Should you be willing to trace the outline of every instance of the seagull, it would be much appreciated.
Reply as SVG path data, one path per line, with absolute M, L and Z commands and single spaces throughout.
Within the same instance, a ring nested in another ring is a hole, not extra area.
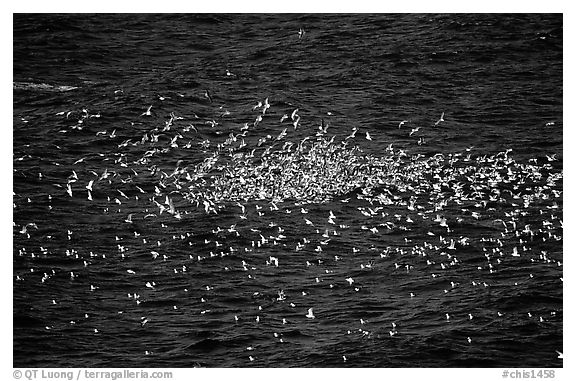
M 353 127 L 352 130 L 351 134 L 345 138 L 346 140 L 349 139 L 355 138 L 356 132 L 357 134 L 358 129 L 357 127 Z
M 254 127 L 256 127 L 262 120 L 262 115 L 258 115 L 254 123 Z
M 520 257 L 520 253 L 519 255 L 517 247 L 514 247 L 513 249 L 512 256 L 516 257 Z
M 411 136 L 415 133 L 419 131 L 420 127 L 415 127 L 417 128 L 413 128 L 409 134 L 409 136 Z
M 349 285 L 352 285 L 354 282 L 353 278 L 351 277 L 347 278 L 344 280 L 348 281 Z
M 300 120 L 300 116 L 298 114 L 296 118 L 293 122 L 294 130 L 296 130 L 298 126 L 298 124 Z
M 292 113 L 291 115 L 291 119 L 294 120 L 295 120 L 295 119 L 297 115 L 297 111 L 298 113 L 299 109 L 295 109 Z
M 327 132 L 328 124 L 324 122 L 324 120 L 322 117 L 321 122 L 321 123 L 319 127 L 319 133 L 326 134 Z
M 401 128 L 403 124 L 410 122 L 408 120 L 404 120 L 400 122 L 398 126 L 398 128 Z
M 150 105 L 147 110 L 147 111 L 141 114 L 141 116 L 152 116 L 151 109 L 154 106 Z
M 563 353 L 559 351 L 556 350 L 557 355 L 558 353 L 558 358 L 561 359 L 563 359 Z
M 366 132 L 366 136 L 365 134 L 366 139 L 371 141 L 372 139 L 369 133 L 370 132 Z
M 434 126 L 437 126 L 440 122 L 444 122 L 444 112 L 442 112 L 440 119 L 436 122 L 435 122 Z
M 546 155 L 547 160 L 550 161 L 557 161 L 558 159 L 556 157 L 557 154 L 553 154 L 552 156 Z
M 313 313 L 313 308 L 309 308 L 308 311 L 308 312 L 306 316 L 308 318 L 314 319 L 315 317 L 315 315 Z
M 213 103 L 213 100 L 211 95 L 209 91 L 207 90 L 205 90 L 204 95 L 204 97 L 208 99 L 211 102 L 209 103 Z
M 335 224 L 334 219 L 335 221 L 336 217 L 333 213 L 334 212 L 330 211 L 328 221 L 330 223 Z
M 306 32 L 305 31 L 303 28 L 300 28 L 298 33 L 299 39 L 302 39 Z

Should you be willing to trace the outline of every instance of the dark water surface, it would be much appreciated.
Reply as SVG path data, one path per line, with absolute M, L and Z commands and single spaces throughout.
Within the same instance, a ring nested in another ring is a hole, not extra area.
M 563 346 L 562 239 L 563 15 L 402 14 L 388 15 L 169 15 L 23 15 L 14 15 L 13 229 L 14 313 L 14 367 L 29 367 L 562 367 L 556 351 Z M 270 108 L 254 107 L 268 98 Z M 312 307 L 315 319 L 306 316 Z

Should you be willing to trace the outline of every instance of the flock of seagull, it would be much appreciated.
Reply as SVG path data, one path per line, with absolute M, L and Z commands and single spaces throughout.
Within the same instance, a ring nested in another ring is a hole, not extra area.
M 48 286 L 64 278 L 73 286 L 84 278 L 91 283 L 90 269 L 114 258 L 125 264 L 116 270 L 131 279 L 146 275 L 140 289 L 127 292 L 126 307 L 117 313 L 145 315 L 133 319 L 144 330 L 160 318 L 141 303 L 158 297 L 169 278 L 180 277 L 183 291 L 200 301 L 187 311 L 202 319 L 225 316 L 238 331 L 245 324 L 266 325 L 266 310 L 285 304 L 287 313 L 268 326 L 273 342 L 289 344 L 281 329 L 294 324 L 314 324 L 331 316 L 319 297 L 306 297 L 319 292 L 314 287 L 361 295 L 379 287 L 373 277 L 385 279 L 396 273 L 405 280 L 429 278 L 435 286 L 425 292 L 428 298 L 441 298 L 462 290 L 487 290 L 499 281 L 495 275 L 516 266 L 539 265 L 557 271 L 558 288 L 562 281 L 562 171 L 555 168 L 556 155 L 536 157 L 526 162 L 516 161 L 511 149 L 491 154 L 475 154 L 473 147 L 460 152 L 420 155 L 386 142 L 380 155 L 365 154 L 357 140 L 378 141 L 383 140 L 355 127 L 343 138 L 331 133 L 333 128 L 323 118 L 318 125 L 303 123 L 299 109 L 277 110 L 267 97 L 245 111 L 253 115 L 249 122 L 233 122 L 231 113 L 220 106 L 215 119 L 169 114 L 160 119 L 153 106 L 145 107 L 129 132 L 120 129 L 96 131 L 94 135 L 108 151 L 76 159 L 62 179 L 39 172 L 37 181 L 52 181 L 52 192 L 32 201 L 24 189 L 14 189 L 14 247 L 16 261 L 26 267 L 15 273 L 15 294 L 20 282 L 36 282 Z M 50 215 L 68 208 L 89 211 L 90 215 L 105 216 L 116 233 L 107 250 L 71 246 L 94 232 L 75 231 L 73 226 L 63 226 L 63 233 L 47 233 L 42 224 L 50 222 Z M 202 275 L 206 265 L 234 279 L 238 289 L 253 290 L 251 305 L 226 312 L 216 306 L 218 283 L 206 283 Z M 402 337 L 404 323 L 387 315 L 388 323 L 378 324 L 378 317 L 351 318 L 342 335 L 356 335 L 362 340 Z M 62 134 L 91 133 L 105 112 L 93 113 L 85 109 L 59 112 L 56 116 L 73 125 Z M 458 319 L 473 324 L 476 314 L 455 309 L 437 312 L 448 324 Z M 71 316 L 67 327 L 89 327 L 94 336 L 106 332 L 106 325 L 76 324 L 90 319 L 91 311 L 81 316 Z M 18 217 L 34 203 L 43 205 L 47 218 L 30 221 Z M 74 264 L 64 269 L 38 265 L 38 260 L 57 256 L 65 258 Z M 418 300 L 422 291 L 402 287 L 390 292 L 408 302 Z M 560 307 L 545 314 L 529 312 L 525 317 L 543 324 L 557 315 Z M 277 277 L 274 288 L 256 289 L 265 273 Z M 245 360 L 251 362 L 267 356 L 248 345 Z M 215 97 L 207 90 L 203 96 L 209 107 L 215 107 Z M 90 283 L 90 292 L 97 294 L 108 286 Z M 493 311 L 492 319 L 507 319 L 507 312 Z M 466 334 L 461 341 L 474 346 L 476 337 Z M 45 331 L 64 329 L 47 321 Z M 341 361 L 350 363 L 355 356 L 344 352 Z M 45 307 L 66 303 L 52 298 Z M 173 304 L 172 312 L 183 310 L 183 305 Z M 431 129 L 446 121 L 443 114 Z M 420 127 L 415 127 L 407 134 L 414 135 Z M 147 347 L 145 355 L 156 353 Z

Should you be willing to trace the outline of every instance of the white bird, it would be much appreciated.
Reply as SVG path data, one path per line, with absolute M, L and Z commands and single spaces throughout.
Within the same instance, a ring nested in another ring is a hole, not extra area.
M 370 132 L 366 132 L 366 136 L 365 134 L 366 139 L 371 141 L 372 139 L 372 138 L 369 133 Z
M 299 39 L 302 39 L 306 32 L 305 31 L 303 28 L 300 28 L 298 33 Z
M 355 282 L 354 281 L 352 277 L 349 277 L 345 279 L 349 284 L 350 285 L 351 285 Z
M 299 110 L 300 109 L 296 109 L 292 112 L 291 117 L 292 118 L 290 119 L 295 120 L 296 117 L 298 116 L 297 113 Z
M 256 127 L 262 120 L 262 115 L 258 115 L 254 123 L 254 127 Z
M 515 257 L 520 257 L 520 253 L 519 255 L 518 250 L 516 246 L 515 248 L 514 246 L 513 251 L 511 255 Z
M 440 122 L 444 122 L 444 112 L 442 112 L 440 119 L 436 122 L 435 122 L 434 126 L 437 126 Z
M 255 106 L 254 105 L 252 109 L 253 111 L 261 107 L 263 106 L 261 105 L 263 105 L 261 101 L 258 101 L 258 102 Z
M 558 353 L 558 358 L 561 359 L 563 359 L 563 353 L 559 351 L 556 350 L 557 355 Z
M 154 106 L 150 105 L 146 111 L 147 112 L 142 113 L 141 116 L 150 116 L 152 115 L 151 110 L 151 108 Z
M 213 100 L 211 95 L 209 91 L 207 90 L 205 90 L 204 95 L 204 97 L 208 99 L 210 103 L 213 103 Z
M 351 134 L 344 139 L 346 140 L 355 138 L 356 132 L 357 134 L 358 129 L 357 127 L 353 127 L 352 130 Z
M 293 125 L 295 131 L 298 127 L 298 124 L 300 120 L 300 116 L 298 114 L 296 118 L 293 122 Z
M 400 122 L 398 126 L 398 128 L 401 128 L 403 124 L 408 123 L 406 122 L 410 122 L 408 120 L 404 120 Z
M 309 308 L 306 316 L 308 318 L 314 319 L 315 317 L 314 313 L 313 312 L 313 308 Z

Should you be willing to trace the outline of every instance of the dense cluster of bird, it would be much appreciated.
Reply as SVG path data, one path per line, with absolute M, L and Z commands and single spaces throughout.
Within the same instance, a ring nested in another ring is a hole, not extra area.
M 431 287 L 425 291 L 399 287 L 389 293 L 408 301 L 447 297 L 459 289 L 489 289 L 497 279 L 491 275 L 515 266 L 538 263 L 556 269 L 561 283 L 562 263 L 562 171 L 554 167 L 555 155 L 535 158 L 527 162 L 516 162 L 511 149 L 492 154 L 474 154 L 474 149 L 424 156 L 385 144 L 381 155 L 365 154 L 356 143 L 358 127 L 342 139 L 329 134 L 329 126 L 323 119 L 319 126 L 302 125 L 298 109 L 276 111 L 268 98 L 246 111 L 256 113 L 254 122 L 227 122 L 230 112 L 219 107 L 219 118 L 183 117 L 171 112 L 159 126 L 152 107 L 147 107 L 129 132 L 100 130 L 94 136 L 108 146 L 105 153 L 77 158 L 62 179 L 39 172 L 37 180 L 54 182 L 52 194 L 30 197 L 24 189 L 14 189 L 14 247 L 16 261 L 24 266 L 15 273 L 15 291 L 19 282 L 38 282 L 47 286 L 63 277 L 73 284 L 89 276 L 86 269 L 116 257 L 125 263 L 116 269 L 127 277 L 150 276 L 142 281 L 142 288 L 128 293 L 122 313 L 134 312 L 136 323 L 144 330 L 164 313 L 141 305 L 143 301 L 157 299 L 164 286 L 158 273 L 182 277 L 182 291 L 199 300 L 186 306 L 170 305 L 173 314 L 184 309 L 202 319 L 229 316 L 230 325 L 263 324 L 268 310 L 279 304 L 287 306 L 269 326 L 274 342 L 289 343 L 281 328 L 293 324 L 315 324 L 335 313 L 318 299 L 315 287 L 363 294 L 378 287 L 389 274 L 430 279 Z M 106 224 L 118 226 L 114 242 L 105 250 L 72 247 L 76 236 L 85 237 L 93 233 L 73 230 L 74 226 L 63 226 L 63 232 L 47 233 L 41 224 L 50 222 L 50 214 L 81 206 L 93 215 L 107 216 Z M 253 290 L 253 301 L 245 307 L 227 311 L 217 307 L 218 285 L 202 281 L 207 262 L 236 279 L 240 288 Z M 395 338 L 409 331 L 398 316 L 350 318 L 342 333 L 362 338 Z M 102 115 L 85 110 L 59 112 L 58 117 L 75 122 L 62 133 L 83 129 Z M 461 311 L 455 306 L 437 313 L 448 323 L 460 319 L 472 324 L 477 313 Z M 75 263 L 64 270 L 38 265 L 35 259 L 61 256 Z M 30 204 L 44 204 L 45 216 L 33 221 L 19 219 Z M 279 279 L 275 289 L 257 289 L 260 276 L 271 273 Z M 70 317 L 69 325 L 80 327 L 79 320 L 89 320 L 90 312 Z M 248 347 L 245 359 L 252 362 L 266 355 Z M 543 322 L 559 313 L 554 310 L 528 317 Z M 107 331 L 105 323 L 89 325 L 94 335 Z M 506 319 L 504 311 L 483 311 L 493 319 Z M 187 273 L 201 277 L 193 292 Z M 97 293 L 107 285 L 90 284 L 90 292 Z M 461 340 L 472 346 L 476 339 L 468 334 Z M 204 97 L 213 106 L 215 96 L 205 91 Z M 45 330 L 64 329 L 47 321 Z M 354 357 L 344 352 L 341 360 L 351 362 Z M 379 140 L 365 131 L 365 140 Z M 292 271 L 303 272 L 302 277 L 291 277 Z M 14 159 L 25 162 L 30 157 L 22 156 Z M 52 298 L 50 305 L 63 303 Z M 473 238 L 464 234 L 474 229 Z M 206 221 L 200 230 L 197 221 Z

